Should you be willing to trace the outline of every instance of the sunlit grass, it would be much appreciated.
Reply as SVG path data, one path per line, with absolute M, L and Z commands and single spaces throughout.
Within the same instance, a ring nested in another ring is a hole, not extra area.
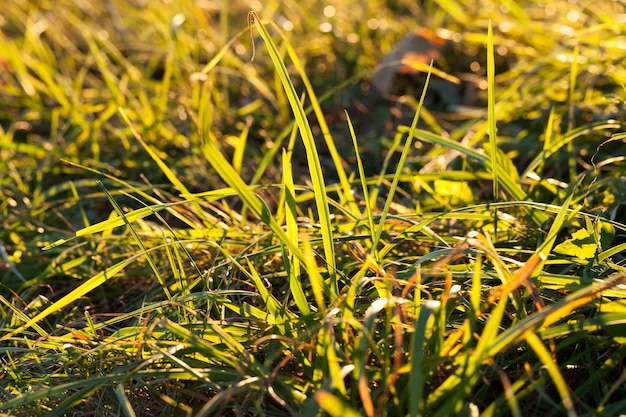
M 500 416 L 615 415 L 624 411 L 626 341 L 624 181 L 623 132 L 624 107 L 623 68 L 626 10 L 616 2 L 595 2 L 593 10 L 573 2 L 468 4 L 454 1 L 376 3 L 348 2 L 326 5 L 291 1 L 254 8 L 231 2 L 146 3 L 142 8 L 118 0 L 101 5 L 42 1 L 38 5 L 14 0 L 0 11 L 0 266 L 0 411 L 12 415 L 163 415 Z M 371 90 L 367 80 L 396 41 L 414 28 L 416 20 L 455 43 L 455 57 L 435 64 L 429 78 L 412 93 L 385 101 Z M 472 101 L 444 111 L 428 98 L 438 93 L 440 70 L 469 82 Z

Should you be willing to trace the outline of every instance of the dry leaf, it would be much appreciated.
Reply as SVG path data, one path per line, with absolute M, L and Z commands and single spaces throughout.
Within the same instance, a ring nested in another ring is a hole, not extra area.
M 445 45 L 446 41 L 436 36 L 432 31 L 422 28 L 417 28 L 411 33 L 404 37 L 393 51 L 386 55 L 381 63 L 381 69 L 374 74 L 372 78 L 372 85 L 384 95 L 390 94 L 396 74 L 415 74 L 421 72 L 420 68 L 429 67 L 431 60 L 434 61 L 441 57 L 441 47 Z

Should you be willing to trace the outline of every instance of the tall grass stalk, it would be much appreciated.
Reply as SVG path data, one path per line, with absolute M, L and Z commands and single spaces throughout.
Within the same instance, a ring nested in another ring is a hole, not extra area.
M 255 25 L 259 32 L 267 48 L 287 96 L 306 150 L 308 166 L 311 177 L 323 241 L 325 259 L 330 280 L 330 288 L 332 299 L 336 297 L 338 291 L 334 247 L 326 189 L 314 138 L 304 110 L 288 74 L 286 67 L 271 37 L 267 31 L 260 18 L 255 12 L 250 12 L 248 19 L 250 25 Z

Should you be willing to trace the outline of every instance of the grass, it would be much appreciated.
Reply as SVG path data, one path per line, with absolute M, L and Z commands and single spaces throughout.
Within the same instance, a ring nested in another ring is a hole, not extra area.
M 626 413 L 626 320 L 624 186 L 624 53 L 626 8 L 618 2 L 485 2 L 469 4 L 452 1 L 345 2 L 324 6 L 309 0 L 252 5 L 255 13 L 234 2 L 86 3 L 12 0 L 0 14 L 0 304 L 0 411 L 3 415 L 358 416 L 596 416 Z M 386 101 L 367 82 L 386 53 L 416 22 L 456 41 L 423 82 Z M 462 80 L 471 100 L 452 98 L 437 75 L 444 71 Z

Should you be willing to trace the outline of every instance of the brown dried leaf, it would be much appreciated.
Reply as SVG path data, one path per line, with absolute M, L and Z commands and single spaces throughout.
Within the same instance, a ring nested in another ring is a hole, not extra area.
M 441 57 L 441 48 L 445 45 L 447 41 L 437 36 L 430 30 L 423 28 L 418 28 L 403 38 L 394 50 L 385 56 L 380 65 L 381 69 L 374 74 L 371 81 L 373 86 L 384 95 L 390 94 L 396 74 L 408 74 L 413 75 L 424 71 L 430 64 L 431 60 L 434 61 Z

